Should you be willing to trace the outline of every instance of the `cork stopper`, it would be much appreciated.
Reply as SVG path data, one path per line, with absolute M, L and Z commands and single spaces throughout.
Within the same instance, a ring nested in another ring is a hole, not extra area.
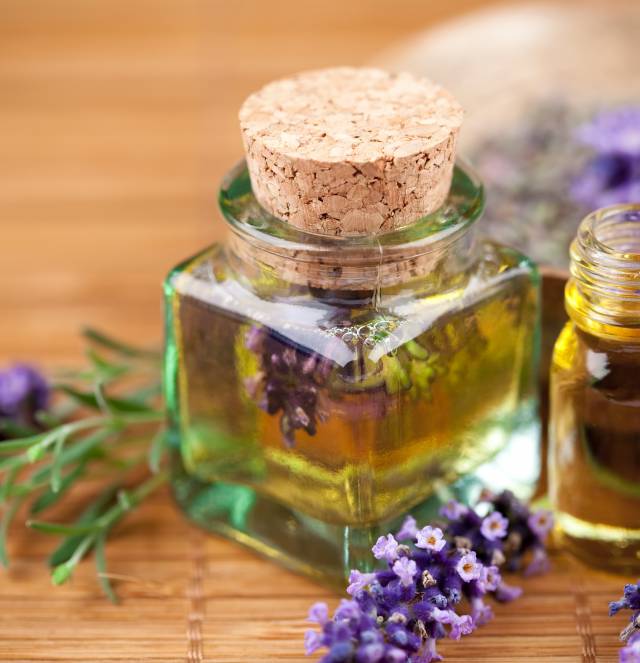
M 405 73 L 393 74 L 377 69 L 344 67 L 307 72 L 272 83 L 247 98 L 239 113 L 249 172 L 255 197 L 268 212 L 302 230 L 325 235 L 374 235 L 405 226 L 438 209 L 445 201 L 451 184 L 457 138 L 463 117 L 461 106 L 447 91 L 426 79 Z

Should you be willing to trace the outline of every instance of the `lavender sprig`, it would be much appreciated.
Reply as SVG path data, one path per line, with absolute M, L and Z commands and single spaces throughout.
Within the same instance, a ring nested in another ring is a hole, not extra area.
M 60 584 L 68 580 L 81 560 L 94 550 L 99 580 L 108 597 L 116 601 L 105 566 L 104 548 L 106 539 L 114 525 L 167 480 L 167 472 L 163 469 L 164 433 L 162 428 L 143 442 L 146 446 L 136 455 L 132 431 L 149 424 L 161 424 L 165 418 L 164 410 L 157 402 L 160 391 L 159 354 L 129 346 L 93 330 L 84 332 L 91 345 L 87 353 L 90 363 L 89 368 L 65 374 L 61 383 L 50 383 L 34 368 L 18 364 L 0 373 L 0 562 L 8 566 L 6 543 L 10 524 L 24 504 L 28 506 L 27 527 L 63 538 L 62 542 L 50 557 L 53 584 Z M 98 473 L 110 484 L 91 502 L 74 522 L 55 522 L 39 520 L 40 515 L 58 503 L 72 487 Z M 147 477 L 140 471 L 148 465 Z M 122 481 L 130 473 L 129 481 Z
M 457 502 L 450 502 L 442 511 L 449 523 L 442 528 L 431 524 L 419 529 L 415 519 L 408 515 L 398 533 L 380 537 L 372 549 L 375 558 L 385 563 L 384 568 L 370 573 L 351 571 L 347 592 L 353 598 L 342 602 L 330 620 L 326 604 L 317 603 L 310 609 L 309 620 L 318 624 L 322 631 L 308 630 L 305 636 L 305 651 L 310 655 L 324 646 L 328 651 L 319 663 L 426 663 L 442 660 L 436 649 L 437 641 L 447 636 L 456 640 L 493 618 L 492 608 L 484 601 L 488 594 L 503 602 L 520 596 L 521 590 L 504 584 L 498 567 L 506 562 L 519 569 L 525 553 L 544 550 L 544 539 L 551 525 L 550 515 L 543 511 L 532 513 L 509 492 L 495 496 L 486 494 L 483 499 L 494 508 L 485 516 Z M 470 614 L 459 612 L 464 598 Z M 547 567 L 532 563 L 539 572 Z M 498 505 L 504 508 L 505 514 L 497 510 Z
M 250 396 L 257 399 L 258 406 L 269 414 L 274 415 L 280 413 L 280 426 L 285 444 L 293 447 L 296 430 L 304 430 L 311 436 L 315 435 L 318 421 L 322 421 L 325 415 L 319 404 L 319 390 L 325 383 L 331 368 L 331 361 L 315 353 L 305 353 L 279 339 L 265 328 L 254 326 L 249 329 L 245 337 L 245 344 L 248 349 L 260 356 L 262 369 L 255 375 L 248 378 L 245 382 L 245 387 Z
M 486 516 L 480 516 L 477 511 L 455 502 L 451 502 L 440 512 L 449 522 L 447 530 L 450 536 L 466 539 L 485 564 L 505 564 L 506 569 L 513 572 L 523 570 L 525 575 L 534 575 L 548 571 L 549 564 L 545 544 L 545 540 L 553 525 L 553 519 L 551 513 L 545 510 L 530 511 L 526 504 L 516 498 L 511 491 L 504 491 L 497 495 L 484 491 L 480 502 L 488 505 L 491 510 Z
M 620 639 L 627 644 L 620 651 L 619 659 L 621 663 L 640 663 L 640 580 L 638 583 L 625 585 L 623 595 L 620 600 L 609 603 L 609 616 L 613 616 L 622 610 L 627 610 L 631 611 L 629 624 L 624 628 L 620 634 Z

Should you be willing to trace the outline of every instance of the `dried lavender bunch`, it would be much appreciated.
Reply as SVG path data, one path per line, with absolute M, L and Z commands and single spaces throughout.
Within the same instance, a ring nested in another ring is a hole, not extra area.
M 409 516 L 395 535 L 381 536 L 372 549 L 375 558 L 386 562 L 385 568 L 371 573 L 351 572 L 347 591 L 353 598 L 342 602 L 330 620 L 326 604 L 319 603 L 312 606 L 308 618 L 321 626 L 321 633 L 310 629 L 305 636 L 305 648 L 308 655 L 325 646 L 328 650 L 319 663 L 427 663 L 443 659 L 436 650 L 437 641 L 445 637 L 458 639 L 491 619 L 493 614 L 484 597 L 489 594 L 502 601 L 512 600 L 521 594 L 520 589 L 508 587 L 502 580 L 498 566 L 506 560 L 504 541 L 514 532 L 519 533 L 520 545 L 514 554 L 519 566 L 523 553 L 544 544 L 542 529 L 548 530 L 550 519 L 546 512 L 532 513 L 509 492 L 494 497 L 485 494 L 485 500 L 508 507 L 509 518 L 495 508 L 485 516 L 456 502 L 451 502 L 442 510 L 450 524 L 443 528 L 431 525 L 418 529 L 415 519 Z M 459 614 L 462 599 L 467 600 L 471 614 Z M 536 543 L 525 544 L 530 539 Z
M 621 663 L 640 663 L 640 581 L 636 584 L 629 584 L 625 585 L 623 595 L 620 600 L 609 603 L 609 615 L 613 616 L 622 610 L 628 610 L 632 611 L 629 624 L 623 630 L 620 634 L 620 639 L 627 644 L 620 651 L 619 659 Z
M 578 109 L 564 99 L 543 100 L 505 134 L 502 127 L 500 135 L 492 136 L 477 145 L 472 157 L 489 191 L 483 225 L 486 232 L 504 243 L 520 250 L 542 263 L 566 267 L 569 247 L 581 219 L 593 209 L 615 203 L 635 202 L 640 198 L 640 107 L 612 108 L 595 115 L 593 110 Z
M 574 199 L 588 208 L 595 209 L 618 203 L 628 203 L 640 200 L 640 107 L 624 107 L 599 113 L 590 121 L 580 126 L 575 134 L 578 141 L 587 146 L 593 151 L 593 156 L 573 183 L 571 193 Z
M 105 542 L 115 524 L 166 481 L 168 473 L 161 467 L 165 441 L 163 429 L 141 438 L 132 435 L 150 424 L 162 424 L 166 415 L 157 402 L 160 394 L 160 354 L 124 344 L 93 330 L 87 330 L 89 369 L 64 373 L 60 382 L 50 383 L 33 367 L 18 365 L 0 372 L 0 437 L 0 564 L 8 565 L 6 542 L 10 525 L 24 506 L 28 507 L 26 525 L 32 529 L 63 538 L 49 558 L 54 585 L 66 582 L 82 559 L 94 550 L 99 582 L 110 599 L 116 600 L 105 565 Z M 71 488 L 98 475 L 105 480 L 104 490 L 88 503 L 74 522 L 64 523 L 39 520 L 40 515 L 60 503 Z

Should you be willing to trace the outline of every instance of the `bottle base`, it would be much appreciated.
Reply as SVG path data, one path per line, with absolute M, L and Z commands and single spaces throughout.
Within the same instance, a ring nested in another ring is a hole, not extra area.
M 371 570 L 376 564 L 370 550 L 379 536 L 399 529 L 407 513 L 374 525 L 358 526 L 327 523 L 279 503 L 248 486 L 219 482 L 204 482 L 186 473 L 177 452 L 174 459 L 173 488 L 175 499 L 188 518 L 204 529 L 225 536 L 290 569 L 341 589 L 351 569 Z M 472 504 L 485 486 L 495 490 L 510 489 L 520 498 L 530 498 L 534 492 L 538 476 L 537 444 L 532 444 L 532 439 L 537 437 L 537 426 L 533 423 L 527 431 L 520 430 L 500 453 L 469 475 L 451 484 L 437 487 L 431 496 L 409 511 L 421 525 L 438 517 L 439 508 L 450 499 Z M 514 474 L 514 467 L 520 467 L 520 474 Z
M 640 530 L 632 530 L 600 524 L 590 523 L 576 518 L 566 513 L 558 512 L 556 518 L 558 527 L 557 536 L 559 545 L 577 559 L 591 566 L 622 575 L 635 575 L 640 573 Z

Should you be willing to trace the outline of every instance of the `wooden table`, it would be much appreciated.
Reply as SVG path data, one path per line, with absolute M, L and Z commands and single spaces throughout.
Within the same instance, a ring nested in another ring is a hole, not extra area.
M 141 343 L 161 341 L 160 282 L 165 272 L 179 260 L 222 235 L 215 207 L 216 187 L 223 173 L 242 154 L 235 113 L 243 98 L 263 82 L 300 69 L 343 63 L 363 64 L 379 50 L 438 19 L 485 4 L 484 0 L 400 0 L 227 2 L 195 0 L 4 0 L 0 9 L 0 221 L 2 233 L 0 275 L 3 323 L 0 327 L 0 360 L 32 359 L 51 367 L 78 362 L 82 351 L 75 332 L 85 322 Z M 166 495 L 161 495 L 123 523 L 108 551 L 110 570 L 123 577 L 117 584 L 124 603 L 113 607 L 101 597 L 90 562 L 82 566 L 71 585 L 53 589 L 42 560 L 52 541 L 17 528 L 12 536 L 13 565 L 0 576 L 0 661 L 192 661 L 302 661 L 301 639 L 308 604 L 323 597 L 335 604 L 337 597 L 224 541 L 199 533 L 181 518 Z M 444 645 L 447 661 L 585 661 L 614 661 L 619 621 L 606 618 L 606 603 L 620 592 L 622 581 L 583 571 L 558 558 L 553 575 L 526 582 L 526 595 L 515 605 L 497 607 L 498 619 L 465 642 Z

